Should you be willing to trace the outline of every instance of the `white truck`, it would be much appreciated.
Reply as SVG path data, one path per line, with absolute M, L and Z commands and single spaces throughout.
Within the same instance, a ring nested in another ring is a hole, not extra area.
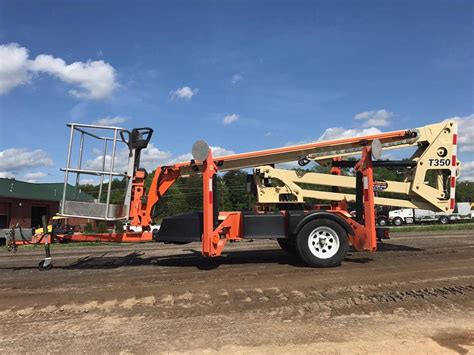
M 123 227 L 124 231 L 131 230 L 129 231 L 136 232 L 142 232 L 142 230 L 141 226 L 135 226 L 131 225 L 128 223 L 127 223 L 123 225 Z M 153 232 L 155 230 L 159 231 L 160 227 L 160 225 L 153 224 L 151 225 L 150 226 L 150 231 L 152 231 Z
M 389 212 L 389 219 L 390 223 L 396 226 L 399 226 L 403 224 L 419 223 L 424 222 L 438 222 L 442 224 L 446 224 L 459 221 L 472 219 L 471 205 L 468 202 L 456 203 L 456 208 L 452 214 L 447 214 L 443 212 L 434 212 L 430 210 L 405 208 L 407 209 L 398 209 Z

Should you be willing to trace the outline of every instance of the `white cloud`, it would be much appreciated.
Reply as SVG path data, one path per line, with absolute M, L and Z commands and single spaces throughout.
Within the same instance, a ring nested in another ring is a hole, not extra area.
M 173 159 L 168 163 L 173 164 L 179 162 L 183 162 L 192 160 L 193 158 L 192 153 L 186 153 L 181 155 L 180 155 L 174 159 Z
M 356 114 L 354 117 L 355 120 L 364 120 L 363 127 L 384 127 L 390 125 L 390 119 L 393 115 L 393 113 L 388 111 L 384 109 L 379 109 L 381 110 L 376 110 L 363 112 Z
M 198 88 L 193 89 L 187 86 L 184 86 L 184 87 L 177 89 L 173 91 L 170 91 L 170 95 L 172 100 L 189 100 L 199 92 Z
M 49 175 L 43 171 L 30 172 L 33 168 L 43 168 L 52 166 L 53 162 L 45 152 L 40 150 L 29 151 L 26 149 L 11 148 L 0 152 L 0 178 L 15 178 L 21 175 L 24 180 L 30 182 L 35 182 Z M 155 170 L 158 166 L 174 164 L 180 162 L 188 161 L 192 159 L 191 153 L 182 154 L 175 157 L 171 152 L 162 151 L 151 142 L 146 149 L 142 150 L 141 155 L 140 166 L 150 171 Z M 121 172 L 126 172 L 128 166 L 129 150 L 125 146 L 117 150 L 114 165 L 114 171 Z M 91 159 L 86 159 L 82 167 L 93 170 L 102 170 L 102 165 L 103 155 L 99 149 L 93 148 Z M 214 156 L 216 157 L 234 154 L 236 152 L 218 146 L 211 147 Z M 84 175 L 81 179 L 81 184 L 97 184 L 99 179 Z M 111 154 L 105 155 L 105 166 L 108 170 L 111 160 Z
M 121 124 L 128 120 L 128 118 L 127 118 L 119 116 L 112 117 L 108 116 L 97 120 L 93 122 L 93 124 L 107 126 L 113 126 L 119 124 Z
M 218 147 L 219 146 L 213 147 L 212 146 L 210 147 L 212 151 L 213 157 L 218 157 L 223 156 L 236 154 L 235 153 L 234 151 L 225 149 L 226 148 Z
M 461 168 L 460 171 L 460 180 L 465 180 L 474 181 L 474 161 L 471 161 L 467 162 L 462 162 Z
M 446 119 L 449 120 L 455 120 L 458 124 L 458 136 L 459 152 L 474 152 L 474 113 L 466 116 L 461 117 L 457 116 Z
M 215 146 L 216 147 L 211 146 L 210 148 L 214 157 L 220 157 L 228 155 L 232 155 L 236 153 L 235 152 L 221 147 Z M 175 158 L 170 159 L 167 163 L 169 165 L 174 164 L 180 162 L 184 162 L 189 161 L 193 159 L 192 153 L 186 153 L 180 155 Z
M 193 158 L 191 153 L 187 153 L 176 156 L 169 152 L 162 151 L 150 143 L 147 149 L 142 150 L 140 160 L 140 166 L 146 169 L 150 172 L 159 166 L 170 165 L 180 162 L 184 162 L 189 161 Z M 119 172 L 126 172 L 127 168 L 129 151 L 127 147 L 118 150 L 115 157 L 114 167 L 114 171 Z M 99 154 L 98 150 L 94 150 L 93 153 L 97 155 L 93 158 L 85 161 L 85 168 L 93 170 L 102 170 L 102 166 L 103 154 Z M 235 154 L 235 152 L 221 147 L 216 146 L 214 147 L 210 147 L 215 157 Z M 110 167 L 111 155 L 107 154 L 105 158 L 105 166 L 107 170 Z
M 15 177 L 21 172 L 36 167 L 40 167 L 42 168 L 52 166 L 53 162 L 47 153 L 40 149 L 30 151 L 24 148 L 10 148 L 0 152 L 0 177 Z
M 224 125 L 228 125 L 238 120 L 239 120 L 239 115 L 235 114 L 226 115 L 223 119 L 223 121 L 222 121 Z
M 97 61 L 79 62 L 75 62 L 68 65 L 63 59 L 54 57 L 50 55 L 43 55 L 37 55 L 36 59 L 31 62 L 30 69 L 36 72 L 41 72 L 50 74 L 65 82 L 79 87 L 79 89 L 73 89 L 69 90 L 70 94 L 78 98 L 95 99 L 100 100 L 111 96 L 112 92 L 118 85 L 116 81 L 116 71 L 111 65 L 101 60 Z
M 159 165 L 167 165 L 172 156 L 170 152 L 161 151 L 152 144 L 149 144 L 148 148 L 141 152 L 141 157 L 140 164 L 148 170 L 153 170 Z
M 47 176 L 48 174 L 44 172 L 31 172 L 33 173 L 28 173 L 23 175 L 23 180 L 27 181 L 28 182 L 34 183 L 43 178 Z
M 307 139 L 296 141 L 290 141 L 285 144 L 285 146 L 291 146 L 312 143 L 316 141 L 325 141 L 356 137 L 377 134 L 381 132 L 380 130 L 374 127 L 369 128 L 365 129 L 347 129 L 340 127 L 333 127 L 325 130 L 325 132 L 316 140 L 311 140 Z
M 125 172 L 127 170 L 127 166 L 128 154 L 125 148 L 117 152 L 115 157 L 114 168 L 115 171 Z M 91 159 L 87 159 L 85 162 L 85 168 L 92 170 L 102 170 L 102 165 L 103 155 L 99 153 L 95 158 Z M 107 154 L 105 157 L 105 169 L 109 169 L 111 160 L 111 155 Z M 96 153 L 98 151 L 93 151 Z
M 11 148 L 0 152 L 0 169 L 12 170 L 19 169 L 27 167 L 44 165 L 47 166 L 52 166 L 52 161 L 47 154 L 47 153 L 40 149 L 29 151 L 24 148 Z
M 15 174 L 11 173 L 13 172 L 4 171 L 0 171 L 0 178 L 15 178 Z
M 101 100 L 111 96 L 112 92 L 119 86 L 116 80 L 116 70 L 109 64 L 101 60 L 97 61 L 77 62 L 67 64 L 63 59 L 44 54 L 40 54 L 33 60 L 29 60 L 28 49 L 19 45 L 14 43 L 3 45 L 0 46 L 0 94 L 5 94 L 17 86 L 27 83 L 31 77 L 31 73 L 45 73 L 54 76 L 62 81 L 75 87 L 68 92 L 78 98 Z
M 0 46 L 0 95 L 5 94 L 17 86 L 27 83 L 30 76 L 28 72 L 28 52 L 26 48 L 18 46 L 18 44 L 13 43 Z
M 243 75 L 241 74 L 235 74 L 232 76 L 231 83 L 234 85 L 242 80 L 243 80 Z
M 150 171 L 161 165 L 166 165 L 172 157 L 171 153 L 162 151 L 157 148 L 151 142 L 146 149 L 142 150 L 141 155 L 140 166 Z M 126 172 L 128 167 L 129 150 L 126 146 L 116 151 L 114 166 L 114 171 L 121 172 Z M 87 169 L 98 170 L 102 170 L 102 166 L 103 154 L 98 154 L 95 158 L 86 160 L 85 165 Z M 111 155 L 107 154 L 105 157 L 105 166 L 107 170 L 110 166 L 111 160 Z M 98 150 L 94 150 L 93 153 L 98 153 Z
M 264 132 L 264 137 L 270 137 L 274 134 L 271 132 L 266 132 L 265 134 Z
M 326 129 L 324 133 L 317 140 L 330 140 L 346 138 L 362 136 L 369 135 L 377 134 L 381 132 L 378 128 L 373 127 L 362 129 L 345 129 L 341 127 L 335 127 Z

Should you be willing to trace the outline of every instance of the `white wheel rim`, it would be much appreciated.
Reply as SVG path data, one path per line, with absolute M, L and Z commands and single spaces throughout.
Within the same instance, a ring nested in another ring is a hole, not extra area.
M 327 259 L 333 257 L 337 252 L 339 250 L 340 244 L 339 238 L 337 234 L 332 228 L 322 226 L 318 227 L 311 232 L 308 238 L 308 245 L 310 250 L 312 254 L 318 258 L 323 259 Z

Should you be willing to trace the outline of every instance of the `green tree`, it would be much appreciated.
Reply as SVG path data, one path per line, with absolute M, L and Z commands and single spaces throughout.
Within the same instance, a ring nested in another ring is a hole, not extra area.
M 474 181 L 462 181 L 457 183 L 456 190 L 456 201 L 459 202 L 474 202 Z
M 181 178 L 175 183 L 179 188 L 182 192 L 185 198 L 187 211 L 202 211 L 203 200 L 202 199 L 202 176 L 198 175 L 192 175 L 185 178 Z
M 158 220 L 164 217 L 179 214 L 187 211 L 187 203 L 186 198 L 180 189 L 178 185 L 174 184 L 176 185 L 171 186 L 162 198 L 162 200 L 158 202 L 154 209 L 153 214 L 153 218 Z
M 247 192 L 247 173 L 241 170 L 233 170 L 225 173 L 222 177 L 222 182 L 220 182 L 220 192 L 224 194 L 223 201 L 224 199 L 224 206 L 220 206 L 222 210 L 237 210 L 245 210 L 249 209 L 249 196 Z

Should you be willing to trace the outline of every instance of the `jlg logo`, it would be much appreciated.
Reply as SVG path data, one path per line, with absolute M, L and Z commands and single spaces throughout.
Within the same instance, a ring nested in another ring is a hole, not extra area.
M 450 166 L 451 164 L 451 160 L 449 159 L 429 159 L 429 162 L 430 166 Z

